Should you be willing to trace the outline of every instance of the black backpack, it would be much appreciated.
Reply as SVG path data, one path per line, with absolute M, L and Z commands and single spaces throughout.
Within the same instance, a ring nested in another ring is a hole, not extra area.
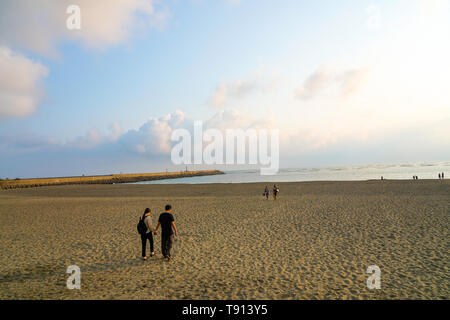
M 144 221 L 145 220 L 145 216 L 142 216 L 139 221 L 137 225 L 137 229 L 138 233 L 142 235 L 146 234 L 148 228 Z

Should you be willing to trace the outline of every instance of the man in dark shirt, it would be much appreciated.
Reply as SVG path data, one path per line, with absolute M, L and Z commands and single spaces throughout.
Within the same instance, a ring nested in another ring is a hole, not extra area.
M 160 225 L 162 230 L 161 233 L 161 250 L 164 258 L 170 260 L 171 256 L 170 251 L 171 250 L 174 238 L 174 231 L 177 238 L 178 234 L 173 215 L 171 213 L 172 209 L 171 205 L 165 205 L 165 212 L 160 215 L 154 234 L 156 235 Z

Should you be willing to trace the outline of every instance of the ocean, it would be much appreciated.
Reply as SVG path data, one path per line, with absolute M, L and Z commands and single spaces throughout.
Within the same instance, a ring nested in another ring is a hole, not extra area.
M 385 164 L 379 164 L 347 166 L 307 168 L 290 168 L 280 169 L 277 175 L 267 176 L 260 175 L 259 169 L 251 170 L 242 170 L 224 171 L 225 175 L 204 176 L 174 179 L 137 182 L 137 184 L 194 184 L 217 183 L 243 183 L 266 182 L 290 182 L 313 181 L 352 181 L 379 180 L 382 176 L 386 179 L 391 180 L 411 180 L 415 174 L 420 179 L 438 179 L 438 173 L 444 172 L 446 178 L 450 178 L 450 160 L 443 162 L 431 162 L 409 163 Z

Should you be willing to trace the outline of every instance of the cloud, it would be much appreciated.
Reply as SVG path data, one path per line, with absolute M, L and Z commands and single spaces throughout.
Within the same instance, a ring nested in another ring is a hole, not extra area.
M 79 150 L 92 150 L 99 147 L 107 146 L 118 151 L 122 150 L 128 152 L 137 153 L 143 155 L 161 155 L 170 153 L 171 143 L 170 138 L 173 130 L 185 124 L 186 117 L 182 111 L 177 111 L 159 118 L 150 117 L 139 129 L 133 129 L 123 132 L 119 124 L 115 122 L 109 126 L 109 132 L 103 135 L 96 130 L 90 130 L 84 135 L 60 144 L 59 146 L 64 149 Z
M 311 99 L 321 92 L 321 91 L 328 86 L 332 79 L 333 75 L 331 71 L 328 67 L 321 67 L 321 68 L 309 76 L 305 81 L 302 87 L 300 87 L 296 90 L 295 95 L 299 98 L 305 101 Z
M 348 70 L 338 75 L 334 80 L 340 85 L 340 91 L 343 96 L 347 96 L 352 94 L 360 90 L 366 82 L 368 74 L 370 73 L 370 69 L 364 68 L 365 69 L 360 69 Z
M 264 80 L 258 73 L 257 75 L 233 81 L 220 83 L 216 88 L 210 99 L 212 105 L 216 107 L 220 107 L 231 101 L 232 102 L 236 100 L 246 98 L 252 94 L 259 93 L 263 93 L 268 91 L 274 88 L 277 84 L 277 80 L 270 81 Z
M 114 143 L 123 150 L 127 150 L 138 154 L 150 157 L 159 156 L 170 156 L 172 146 L 176 143 L 170 140 L 173 131 L 180 128 L 188 130 L 193 135 L 194 121 L 181 111 L 177 111 L 159 118 L 150 118 L 137 130 L 131 129 L 124 134 Z M 272 124 L 268 121 L 256 118 L 249 114 L 233 109 L 230 110 L 221 110 L 209 119 L 203 122 L 203 129 L 217 129 L 225 132 L 226 129 L 259 129 L 264 128 L 269 129 Z
M 334 88 L 337 90 L 337 95 L 341 97 L 346 97 L 359 91 L 364 85 L 366 83 L 367 77 L 371 70 L 369 68 L 353 69 L 338 71 L 333 68 L 326 66 L 322 66 L 317 71 L 312 74 L 304 81 L 303 85 L 297 88 L 294 93 L 295 97 L 304 101 L 312 100 Z
M 122 131 L 117 123 L 113 123 L 109 128 L 108 134 L 103 134 L 96 130 L 92 129 L 85 134 L 65 141 L 59 141 L 54 138 L 48 138 L 37 135 L 26 134 L 19 136 L 0 136 L 0 147 L 6 150 L 22 152 L 30 152 L 38 150 L 49 152 L 55 152 L 64 150 L 81 151 L 92 150 L 103 145 L 116 143 L 122 135 Z
M 228 101 L 232 99 L 236 99 L 244 97 L 249 94 L 255 91 L 259 88 L 258 84 L 253 80 L 246 79 L 244 80 L 239 80 L 229 83 L 222 83 L 217 86 L 215 91 L 212 96 L 212 103 L 217 107 L 224 105 Z
M 156 8 L 154 0 L 61 0 L 55 1 L 43 0 L 39 1 L 19 0 L 6 0 L 0 2 L 0 45 L 27 49 L 42 55 L 53 56 L 57 55 L 55 47 L 60 40 L 77 40 L 88 47 L 100 49 L 121 44 L 131 35 L 148 27 L 160 27 L 164 25 L 166 19 L 169 15 L 166 9 Z M 69 16 L 66 12 L 68 5 L 78 5 L 81 10 L 81 30 L 67 30 L 66 21 Z
M 0 146 L 5 149 L 19 151 L 23 151 L 46 150 L 49 154 L 53 152 L 72 151 L 85 152 L 90 151 L 94 152 L 101 149 L 115 150 L 116 153 L 123 153 L 139 155 L 149 157 L 170 155 L 171 149 L 174 144 L 171 140 L 172 131 L 181 128 L 188 130 L 193 136 L 193 120 L 188 118 L 182 111 L 176 111 L 158 118 L 151 117 L 141 126 L 137 129 L 132 129 L 123 133 L 119 125 L 115 123 L 110 126 L 108 134 L 102 134 L 96 130 L 89 130 L 85 135 L 63 142 L 41 137 L 25 136 L 27 137 L 0 137 Z M 271 124 L 269 121 L 258 119 L 249 114 L 244 113 L 235 109 L 220 111 L 204 122 L 204 129 L 214 128 L 224 131 L 227 129 L 252 129 L 270 128 Z
M 19 151 L 28 151 L 26 152 L 37 150 L 42 150 L 49 147 L 58 145 L 57 144 L 56 140 L 51 138 L 47 138 L 37 135 L 23 134 L 19 136 L 0 136 L 0 146 L 3 151 L 15 152 Z
M 127 150 L 141 154 L 150 155 L 162 155 L 169 154 L 171 149 L 171 135 L 174 129 L 181 127 L 186 124 L 186 117 L 184 113 L 180 111 L 175 112 L 159 118 L 150 118 L 137 130 L 129 130 L 117 140 L 117 143 L 122 146 Z
M 30 115 L 37 107 L 41 93 L 39 82 L 48 75 L 48 69 L 40 63 L 31 60 L 20 54 L 12 52 L 11 48 L 30 51 L 41 55 L 54 57 L 58 55 L 56 47 L 59 42 L 66 40 L 77 41 L 89 48 L 102 49 L 123 43 L 131 35 L 150 27 L 162 27 L 169 14 L 166 8 L 156 8 L 154 0 L 60 0 L 56 1 L 46 0 L 35 1 L 23 0 L 6 0 L 0 2 L 0 118 L 11 117 L 24 117 Z M 77 4 L 81 10 L 81 30 L 67 30 L 66 21 L 70 15 L 66 13 L 67 6 Z
M 111 134 L 109 139 L 114 142 L 118 140 L 118 139 L 122 134 L 123 133 L 121 128 L 119 124 L 117 123 L 112 123 L 109 128 L 111 133 Z
M 41 90 L 39 86 L 42 79 L 46 77 L 48 73 L 48 69 L 40 63 L 33 61 L 22 55 L 12 52 L 9 48 L 0 46 L 0 118 L 11 117 L 22 117 L 27 116 L 34 112 L 41 96 Z
M 124 153 L 133 154 L 149 158 L 169 156 L 174 143 L 170 139 L 173 131 L 180 128 L 187 129 L 193 136 L 193 120 L 188 118 L 182 111 L 178 110 L 174 112 L 158 118 L 151 117 L 141 126 L 137 129 L 132 129 L 123 133 L 118 124 L 111 125 L 109 134 L 103 135 L 95 130 L 90 130 L 87 134 L 61 144 L 51 144 L 52 148 L 56 145 L 60 150 L 89 150 L 93 151 L 107 147 L 110 150 L 114 150 L 118 153 Z M 219 111 L 212 117 L 204 122 L 204 129 L 212 128 L 221 130 L 242 128 L 243 129 L 250 129 L 269 128 L 270 124 L 268 121 L 257 119 L 248 114 L 239 111 L 235 109 Z
M 273 126 L 270 120 L 258 119 L 249 114 L 243 112 L 236 109 L 231 109 L 229 110 L 221 110 L 208 120 L 205 123 L 204 127 L 206 129 L 210 128 L 219 130 L 224 131 L 228 129 L 259 129 L 263 128 L 268 129 Z
M 101 135 L 98 131 L 94 130 L 89 130 L 87 134 L 83 136 L 77 138 L 64 144 L 65 149 L 66 148 L 80 150 L 86 150 L 91 149 L 98 146 L 106 141 L 105 137 Z

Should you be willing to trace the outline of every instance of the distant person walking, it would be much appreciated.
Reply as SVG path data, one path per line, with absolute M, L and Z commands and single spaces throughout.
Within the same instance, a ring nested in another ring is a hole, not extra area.
M 151 210 L 148 208 L 146 208 L 140 222 L 139 222 L 138 226 L 138 230 L 141 236 L 142 246 L 142 258 L 143 260 L 147 260 L 146 251 L 146 245 L 148 239 L 150 243 L 150 257 L 153 257 L 155 253 L 154 250 L 154 244 L 152 232 L 154 231 L 152 221 L 150 214 L 151 214 Z M 143 221 L 143 226 L 142 224 Z
M 264 191 L 263 196 L 265 196 L 268 201 L 269 197 L 270 192 L 268 186 L 266 186 Z
M 171 213 L 173 207 L 169 204 L 165 206 L 165 212 L 160 215 L 157 225 L 155 229 L 154 234 L 156 235 L 158 229 L 160 225 L 162 230 L 161 233 L 161 248 L 162 254 L 165 259 L 170 260 L 171 258 L 171 250 L 173 245 L 174 237 L 174 233 L 177 238 L 178 236 L 178 232 L 175 224 L 173 215 Z
M 441 175 L 442 179 L 444 179 L 444 173 L 443 171 Z
M 439 180 L 441 180 L 441 173 L 439 173 L 438 176 Z
M 278 195 L 280 190 L 278 186 L 276 185 L 274 185 L 273 188 L 273 196 L 274 200 L 277 200 Z

